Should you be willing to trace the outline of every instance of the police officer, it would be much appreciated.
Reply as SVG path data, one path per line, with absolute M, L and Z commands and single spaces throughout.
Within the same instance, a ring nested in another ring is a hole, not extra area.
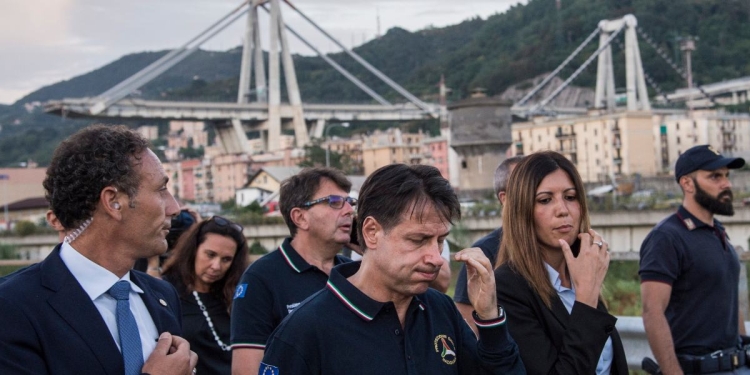
M 365 182 L 360 193 L 358 229 L 360 242 L 364 249 L 363 261 L 341 265 L 333 269 L 325 289 L 314 295 L 294 311 L 277 329 L 269 341 L 261 368 L 261 373 L 276 374 L 391 374 L 525 374 L 517 346 L 508 333 L 503 310 L 497 304 L 492 265 L 479 249 L 466 249 L 456 254 L 456 260 L 466 262 L 468 269 L 468 292 L 475 310 L 473 319 L 479 328 L 479 342 L 449 297 L 428 287 L 437 276 L 444 261 L 440 254 L 452 222 L 460 217 L 460 208 L 457 198 L 450 185 L 433 166 L 393 164 L 376 170 Z
M 724 157 L 709 145 L 698 145 L 684 152 L 676 161 L 675 176 L 684 194 L 683 202 L 677 211 L 655 226 L 643 242 L 641 249 L 640 270 L 644 325 L 650 346 L 664 374 L 698 373 L 749 374 L 744 353 L 739 350 L 739 334 L 745 331 L 738 313 L 738 287 L 740 266 L 737 255 L 721 223 L 714 218 L 715 214 L 729 216 L 734 214 L 732 203 L 733 197 L 729 177 L 730 169 L 742 168 L 745 159 Z
M 350 182 L 339 170 L 328 168 L 309 168 L 283 181 L 280 188 L 280 209 L 292 236 L 286 239 L 278 249 L 255 262 L 244 273 L 235 293 L 231 315 L 232 374 L 258 374 L 259 365 L 264 353 L 266 342 L 277 325 L 305 299 L 324 287 L 331 269 L 339 264 L 350 260 L 337 254 L 350 240 L 355 199 L 348 196 L 351 186 Z

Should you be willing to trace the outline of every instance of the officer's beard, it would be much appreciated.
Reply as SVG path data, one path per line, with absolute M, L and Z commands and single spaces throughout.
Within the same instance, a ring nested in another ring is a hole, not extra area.
M 700 187 L 696 179 L 693 179 L 696 190 L 695 199 L 698 204 L 713 214 L 728 216 L 734 215 L 734 211 L 732 203 L 733 199 L 733 195 L 732 190 L 728 189 L 720 193 L 717 197 L 713 197 Z M 723 200 L 726 196 L 730 199 L 727 201 Z

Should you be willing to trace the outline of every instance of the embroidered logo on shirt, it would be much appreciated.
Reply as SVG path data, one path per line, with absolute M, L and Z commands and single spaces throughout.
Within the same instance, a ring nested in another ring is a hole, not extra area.
M 455 349 L 455 345 L 453 341 L 450 337 L 446 335 L 441 334 L 436 336 L 434 340 L 434 347 L 436 352 L 440 354 L 443 362 L 449 365 L 455 364 L 457 359 Z
M 296 303 L 288 304 L 286 307 L 288 311 L 289 314 L 291 314 L 291 313 L 294 309 L 300 305 L 300 303 L 298 302 Z
M 259 375 L 279 375 L 280 373 L 279 369 L 278 367 L 261 362 L 260 367 Z
M 244 284 L 239 284 L 237 285 L 235 293 L 233 299 L 242 298 L 245 296 L 247 289 L 247 285 L 246 283 Z

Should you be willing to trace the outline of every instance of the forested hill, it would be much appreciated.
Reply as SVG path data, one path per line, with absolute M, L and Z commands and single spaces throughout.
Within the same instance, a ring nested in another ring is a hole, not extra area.
M 673 58 L 679 59 L 679 38 L 690 35 L 699 37 L 693 59 L 694 78 L 701 84 L 750 75 L 750 24 L 749 20 L 750 0 L 560 0 L 559 10 L 555 0 L 530 0 L 526 5 L 519 5 L 485 20 L 476 18 L 448 27 L 427 29 L 412 33 L 398 28 L 391 29 L 386 34 L 355 49 L 360 55 L 415 94 L 434 101 L 441 73 L 453 91 L 451 99 L 456 100 L 464 97 L 475 87 L 483 87 L 492 95 L 500 93 L 510 85 L 553 70 L 593 31 L 600 20 L 618 18 L 630 13 L 636 15 L 640 27 Z M 147 52 L 128 55 L 90 73 L 40 89 L 7 108 L 0 107 L 0 166 L 23 160 L 32 150 L 25 154 L 19 145 L 32 145 L 36 148 L 47 149 L 46 142 L 54 142 L 85 122 L 65 120 L 37 113 L 29 114 L 22 108 L 24 103 L 67 97 L 93 96 L 100 93 L 162 56 L 166 52 Z M 235 101 L 241 51 L 237 48 L 223 52 L 199 51 L 143 88 L 140 95 L 146 98 L 161 99 Z M 294 56 L 303 99 L 307 102 L 365 102 L 371 99 L 317 57 Z M 645 71 L 666 91 L 683 86 L 680 77 L 641 39 L 640 44 Z M 390 89 L 341 52 L 330 56 L 390 100 L 403 101 Z M 617 85 L 623 86 L 624 68 L 622 53 L 616 44 L 614 48 Z M 592 64 L 573 84 L 593 87 L 596 64 Z M 40 140 L 26 134 L 24 143 L 14 139 L 39 128 L 56 129 Z M 594 42 L 576 60 L 579 65 L 596 48 Z M 561 74 L 566 78 L 578 65 L 574 63 Z M 49 156 L 33 155 L 43 164 Z

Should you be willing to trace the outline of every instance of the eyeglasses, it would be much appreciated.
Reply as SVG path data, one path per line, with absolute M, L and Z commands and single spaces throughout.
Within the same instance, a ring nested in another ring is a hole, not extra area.
M 326 202 L 327 200 L 329 207 L 336 209 L 341 209 L 344 205 L 345 202 L 349 203 L 351 206 L 355 206 L 357 203 L 357 199 L 350 197 L 344 197 L 336 195 L 328 195 L 330 196 L 320 198 L 315 200 L 304 203 L 302 207 L 308 208 L 319 203 Z
M 217 226 L 224 227 L 228 226 L 229 227 L 239 232 L 239 233 L 243 233 L 243 227 L 240 225 L 231 221 L 220 216 L 214 216 L 208 221 L 213 221 Z

